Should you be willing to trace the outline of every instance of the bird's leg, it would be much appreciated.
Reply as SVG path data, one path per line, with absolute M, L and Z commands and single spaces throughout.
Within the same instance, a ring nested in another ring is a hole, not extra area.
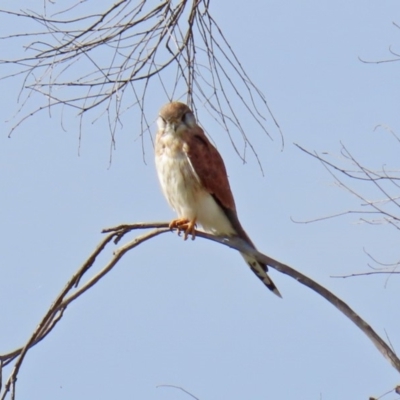
M 172 229 L 176 228 L 178 231 L 178 235 L 182 231 L 184 231 L 184 240 L 187 240 L 188 236 L 191 235 L 193 241 L 195 238 L 196 218 L 191 221 L 185 218 L 180 218 L 178 219 L 172 220 L 169 225 L 169 228 Z

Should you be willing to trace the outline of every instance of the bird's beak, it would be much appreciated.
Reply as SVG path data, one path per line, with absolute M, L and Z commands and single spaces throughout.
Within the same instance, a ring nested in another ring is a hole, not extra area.
M 178 122 L 174 121 L 168 121 L 166 127 L 166 131 L 173 132 L 171 133 L 175 133 L 179 124 Z
M 176 128 L 176 123 L 174 122 L 168 122 L 167 125 L 167 130 L 175 132 Z

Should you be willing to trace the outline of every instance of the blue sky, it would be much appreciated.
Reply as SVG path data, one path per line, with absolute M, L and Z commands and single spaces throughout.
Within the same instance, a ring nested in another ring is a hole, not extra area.
M 188 399 L 188 395 L 176 389 L 157 387 L 162 384 L 179 385 L 200 399 L 311 399 L 366 398 L 380 395 L 399 383 L 398 374 L 357 327 L 327 302 L 293 280 L 272 270 L 271 275 L 283 296 L 282 300 L 268 292 L 234 251 L 204 240 L 184 242 L 173 233 L 160 236 L 129 253 L 108 276 L 70 306 L 61 321 L 48 337 L 28 353 L 18 379 L 17 398 L 65 399 L 104 398 Z M 398 261 L 398 232 L 391 226 L 360 223 L 357 214 L 310 224 L 293 223 L 360 208 L 358 200 L 333 184 L 333 180 L 322 165 L 293 146 L 295 142 L 308 149 L 338 155 L 343 144 L 368 167 L 398 166 L 398 142 L 383 129 L 373 129 L 382 123 L 399 133 L 399 63 L 366 64 L 357 59 L 378 60 L 391 58 L 389 47 L 400 52 L 400 31 L 391 22 L 398 22 L 398 2 L 255 1 L 248 7 L 227 0 L 211 3 L 211 14 L 216 18 L 250 77 L 265 94 L 283 132 L 286 145 L 282 152 L 278 140 L 270 141 L 253 121 L 245 121 L 265 171 L 263 177 L 254 156 L 245 164 L 236 155 L 226 135 L 200 107 L 199 117 L 225 159 L 241 222 L 259 250 L 292 266 L 327 287 L 351 306 L 384 338 L 386 331 L 395 349 L 399 349 L 398 278 L 383 276 L 335 279 L 330 276 L 366 271 L 370 261 L 365 250 L 384 263 Z M 101 239 L 100 229 L 125 222 L 166 221 L 174 217 L 160 191 L 154 167 L 151 140 L 145 140 L 145 164 L 139 139 L 140 123 L 136 114 L 126 117 L 109 167 L 110 134 L 104 120 L 86 124 L 78 156 L 79 136 L 77 118 L 70 114 L 67 132 L 61 128 L 59 114 L 42 114 L 30 119 L 8 139 L 13 122 L 7 122 L 16 110 L 20 79 L 1 80 L 0 186 L 2 195 L 0 255 L 0 300 L 2 306 L 1 354 L 23 345 L 57 294 Z M 148 101 L 147 119 L 154 122 L 159 108 L 168 100 L 161 91 L 154 91 Z M 361 188 L 369 199 L 383 197 L 367 185 Z M 16 20 L 2 16 L 2 36 Z M 2 44 L 2 51 L 13 55 L 19 50 Z M 113 247 L 99 261 L 98 268 L 112 256 Z M 32 7 L 26 0 L 14 7 Z

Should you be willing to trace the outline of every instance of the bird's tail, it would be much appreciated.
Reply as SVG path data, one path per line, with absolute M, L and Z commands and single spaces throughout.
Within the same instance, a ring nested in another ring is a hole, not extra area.
M 258 262 L 255 258 L 248 255 L 244 253 L 241 253 L 241 254 L 251 269 L 259 279 L 263 282 L 265 286 L 275 294 L 280 297 L 282 297 L 279 291 L 267 273 L 268 269 L 267 265 L 262 264 Z
M 268 269 L 267 265 L 265 265 L 257 261 L 257 259 L 252 256 L 248 255 L 244 253 L 241 253 L 242 256 L 251 269 L 256 275 L 264 284 L 269 289 L 275 294 L 280 297 L 282 297 L 279 291 L 273 282 L 270 278 L 267 273 Z M 243 240 L 250 246 L 255 249 L 256 249 L 254 245 L 247 234 L 244 230 L 240 223 L 235 210 L 230 209 L 222 206 L 216 198 L 217 203 L 219 204 L 231 223 L 233 228 L 236 233 L 236 236 Z

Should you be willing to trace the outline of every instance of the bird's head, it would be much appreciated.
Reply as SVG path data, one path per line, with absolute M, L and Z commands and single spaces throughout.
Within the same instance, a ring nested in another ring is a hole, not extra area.
M 193 113 L 187 105 L 183 103 L 179 102 L 172 102 L 165 105 L 160 109 L 159 116 L 157 120 L 158 128 L 160 132 L 174 134 L 172 135 L 179 134 L 185 130 L 197 126 L 196 120 Z

